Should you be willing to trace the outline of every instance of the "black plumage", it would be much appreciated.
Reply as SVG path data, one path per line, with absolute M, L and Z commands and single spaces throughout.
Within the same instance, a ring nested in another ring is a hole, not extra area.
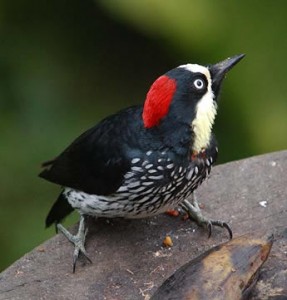
M 124 181 L 124 176 L 131 168 L 131 161 L 135 158 L 139 158 L 144 159 L 146 152 L 151 151 L 158 152 L 165 151 L 170 159 L 176 164 L 186 166 L 190 165 L 190 143 L 192 134 L 188 123 L 183 123 L 178 127 L 174 127 L 172 122 L 167 122 L 164 128 L 153 128 L 150 130 L 145 129 L 141 118 L 142 112 L 142 107 L 136 106 L 124 110 L 107 118 L 81 135 L 65 150 L 55 159 L 46 163 L 44 169 L 39 176 L 54 183 L 90 194 L 103 195 L 109 195 L 115 193 Z M 49 226 L 53 223 L 57 223 L 73 210 L 67 200 L 65 196 L 61 193 L 47 217 L 46 225 Z M 215 138 L 211 144 L 212 148 L 208 152 L 213 150 L 215 142 Z M 161 183 L 163 185 L 167 183 L 166 177 Z M 159 155 L 154 158 L 154 165 L 159 157 Z M 213 154 L 213 163 L 217 156 Z M 194 165 L 201 163 L 194 161 Z
M 212 225 L 226 227 L 232 237 L 231 228 L 224 222 L 207 220 L 202 216 L 197 203 L 192 197 L 193 192 L 209 174 L 218 152 L 215 138 L 212 133 L 212 127 L 216 113 L 218 96 L 221 84 L 226 73 L 244 56 L 240 55 L 214 65 L 206 67 L 188 64 L 175 68 L 157 79 L 150 88 L 143 106 L 133 106 L 108 117 L 81 135 L 56 158 L 43 164 L 44 169 L 39 176 L 47 180 L 62 186 L 63 190 L 51 209 L 46 220 L 46 227 L 55 224 L 75 246 L 74 259 L 74 268 L 79 252 L 86 255 L 84 246 L 85 234 L 84 217 L 88 215 L 99 217 L 119 217 L 132 218 L 153 216 L 175 206 L 180 205 L 199 223 L 207 225 L 211 229 Z M 78 235 L 72 236 L 59 222 L 70 213 L 75 208 L 82 215 Z

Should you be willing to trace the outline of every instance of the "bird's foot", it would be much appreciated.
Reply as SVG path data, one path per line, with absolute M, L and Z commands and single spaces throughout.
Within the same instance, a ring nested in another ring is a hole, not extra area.
M 187 212 L 188 216 L 193 220 L 200 226 L 204 226 L 207 227 L 209 234 L 208 232 L 208 237 L 209 239 L 212 233 L 213 226 L 217 226 L 222 228 L 226 228 L 229 234 L 229 238 L 232 239 L 233 235 L 231 227 L 226 222 L 222 221 L 214 220 L 210 220 L 203 216 L 201 210 L 197 201 L 194 195 L 193 194 L 192 203 L 187 200 L 184 200 L 181 204 L 182 209 Z
M 85 220 L 84 216 L 81 216 L 78 231 L 76 235 L 72 235 L 67 229 L 60 224 L 57 224 L 57 229 L 62 232 L 65 236 L 75 247 L 73 255 L 73 273 L 75 273 L 76 265 L 77 261 L 79 257 L 80 253 L 82 253 L 84 257 L 88 260 L 88 262 L 92 263 L 91 259 L 88 256 L 84 246 L 85 242 L 85 239 L 88 231 L 85 227 Z

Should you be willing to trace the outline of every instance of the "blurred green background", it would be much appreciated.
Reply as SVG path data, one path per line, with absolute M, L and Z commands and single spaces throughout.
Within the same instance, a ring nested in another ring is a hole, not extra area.
M 234 54 L 247 53 L 246 57 L 229 75 L 225 83 L 215 130 L 220 144 L 220 163 L 287 148 L 287 70 L 286 66 L 287 42 L 287 1 L 255 1 L 161 0 L 117 0 L 86 1 L 82 0 L 16 1 L 1 0 L 0 5 L 0 151 L 0 270 L 53 235 L 54 228 L 44 230 L 44 219 L 59 191 L 59 187 L 37 178 L 41 162 L 52 158 L 65 148 L 75 137 L 107 115 L 132 104 L 143 102 L 146 93 L 153 80 L 175 66 L 186 63 L 214 63 Z M 65 224 L 71 224 L 77 220 L 77 215 L 73 215 Z

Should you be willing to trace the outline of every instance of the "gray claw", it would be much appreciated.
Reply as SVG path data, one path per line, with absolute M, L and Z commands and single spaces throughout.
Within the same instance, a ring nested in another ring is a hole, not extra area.
M 57 224 L 57 229 L 62 232 L 65 236 L 75 247 L 73 255 L 73 273 L 75 273 L 76 265 L 77 261 L 81 252 L 88 262 L 92 263 L 91 259 L 88 256 L 84 245 L 86 236 L 88 231 L 85 227 L 85 221 L 84 216 L 81 216 L 79 227 L 78 231 L 76 235 L 72 235 L 69 231 L 60 224 Z
M 203 226 L 204 225 L 207 227 L 208 231 L 208 238 L 210 238 L 212 233 L 212 230 L 213 226 L 218 226 L 227 229 L 227 230 L 229 234 L 229 238 L 232 239 L 233 235 L 231 227 L 225 222 L 216 220 L 209 220 L 204 217 L 201 212 L 201 210 L 195 197 L 193 193 L 193 196 L 191 200 L 191 204 L 188 200 L 184 200 L 181 204 L 181 207 L 187 212 L 191 219 L 193 219 L 199 226 Z
M 208 233 L 208 238 L 210 238 L 212 233 L 212 229 L 214 225 L 215 226 L 221 227 L 227 229 L 227 232 L 228 230 L 230 241 L 233 237 L 233 233 L 231 228 L 228 223 L 222 221 L 216 220 L 217 221 L 212 220 L 208 220 L 210 221 L 207 221 L 207 226 L 209 234 Z

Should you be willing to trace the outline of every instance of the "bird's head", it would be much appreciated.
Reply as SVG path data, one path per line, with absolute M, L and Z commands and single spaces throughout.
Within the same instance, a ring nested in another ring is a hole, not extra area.
M 176 124 L 186 124 L 190 125 L 193 136 L 193 142 L 192 147 L 193 151 L 198 152 L 207 147 L 210 140 L 212 127 L 216 115 L 217 107 L 217 102 L 222 82 L 227 72 L 241 60 L 245 56 L 242 54 L 230 58 L 213 65 L 203 66 L 195 64 L 190 64 L 182 65 L 169 71 L 165 74 L 157 79 L 152 85 L 147 95 L 144 105 L 142 117 L 145 128 L 154 128 L 164 126 L 176 126 Z

